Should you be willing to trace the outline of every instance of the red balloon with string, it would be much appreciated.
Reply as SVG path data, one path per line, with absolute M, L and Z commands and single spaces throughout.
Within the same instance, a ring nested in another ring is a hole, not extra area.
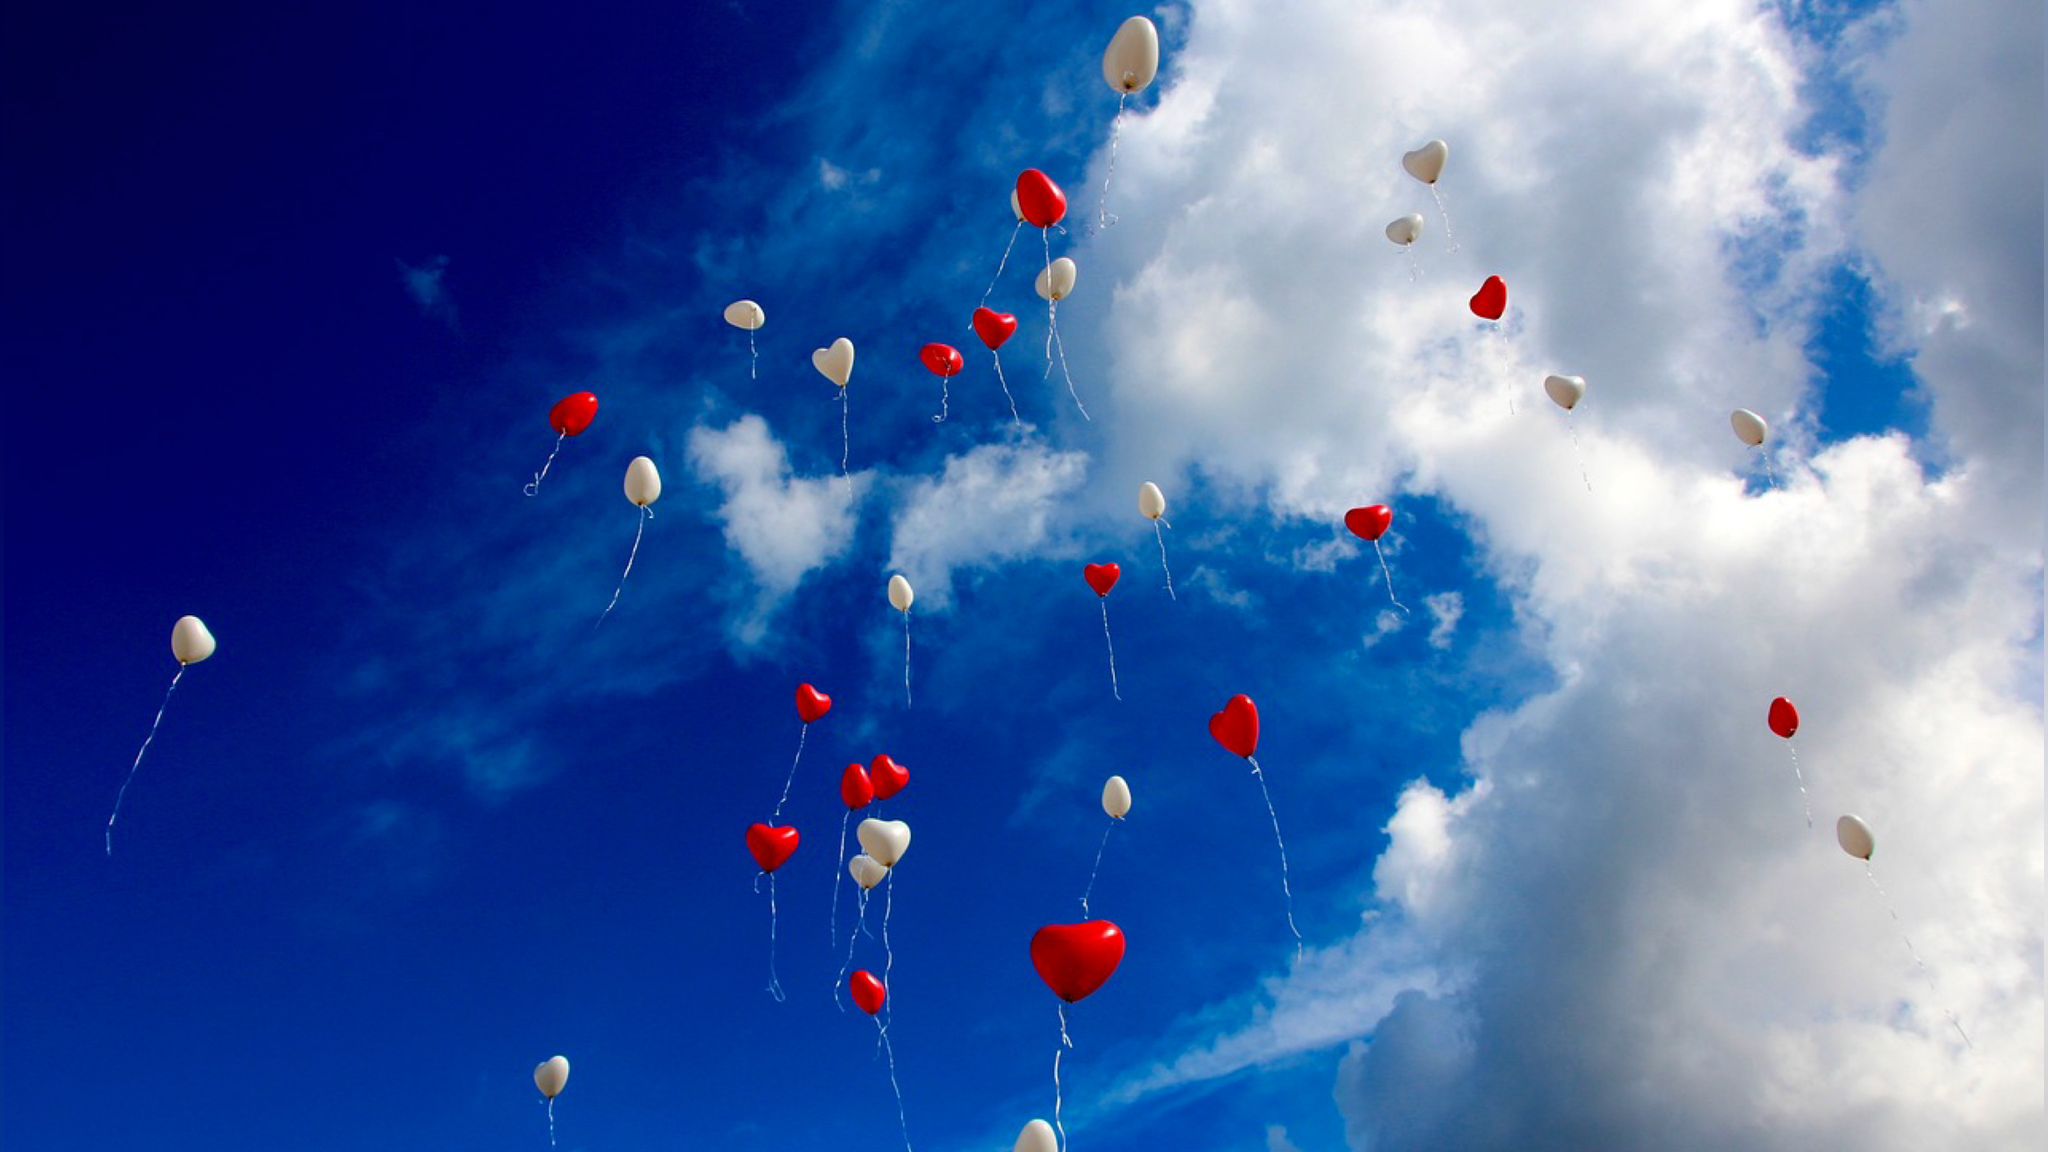
M 586 391 L 573 394 L 558 401 L 549 412 L 549 426 L 558 433 L 557 441 L 540 470 L 536 472 L 524 489 L 526 496 L 535 495 L 566 439 L 579 436 L 591 426 L 599 407 L 598 397 L 593 393 Z

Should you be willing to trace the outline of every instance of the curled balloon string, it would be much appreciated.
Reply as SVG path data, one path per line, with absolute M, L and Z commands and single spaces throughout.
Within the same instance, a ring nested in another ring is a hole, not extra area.
M 1901 939 L 1920 973 L 1926 980 L 1931 991 L 1939 998 L 1939 990 L 1929 969 L 1908 936 L 1899 917 L 1888 896 L 1875 875 L 1874 866 L 1869 859 L 1865 859 L 1866 875 L 1900 933 Z M 1944 1014 L 1969 1048 L 1974 1050 L 1974 1046 L 1956 1015 L 1951 1010 L 1943 1008 Z
M 1408 608 L 1399 602 L 1393 591 L 1390 571 L 1379 541 L 1375 538 L 1374 543 L 1375 551 L 1380 563 L 1391 603 L 1405 615 L 1410 614 Z
M 1444 221 L 1446 239 L 1449 244 L 1448 251 L 1455 253 L 1461 249 L 1455 239 L 1450 214 L 1439 189 L 1433 181 L 1429 186 L 1436 205 Z
M 889 1039 L 887 1028 L 878 1017 L 875 1022 L 878 1029 L 879 1045 L 886 1055 L 890 1079 L 895 1096 L 899 1114 L 899 1125 L 904 1139 L 906 1152 L 912 1152 L 911 1142 L 908 1133 L 903 1098 L 897 1076 L 892 1044 Z
M 771 822 L 778 819 L 790 793 L 795 773 L 800 762 L 807 737 L 809 723 L 805 722 L 800 725 L 800 737 L 798 746 L 781 795 L 771 817 Z
M 1576 432 L 1575 424 L 1571 418 L 1571 413 L 1567 411 L 1567 423 L 1576 458 L 1581 470 L 1583 481 L 1588 492 L 1593 492 L 1587 475 L 1582 452 Z
M 553 1109 L 554 1097 L 549 1097 L 546 1102 L 550 1141 L 551 1147 L 557 1146 L 555 1123 Z
M 981 299 L 980 306 L 986 307 L 987 301 L 1007 264 L 1014 246 L 1015 241 L 1020 232 L 1024 222 L 1021 219 L 1017 220 L 996 272 L 992 278 Z M 972 329 L 971 320 L 968 328 Z
M 1067 1145 L 1067 1137 L 1063 1127 L 1062 1114 L 1063 1094 L 1060 1075 L 1061 1059 L 1065 1050 L 1073 1049 L 1073 1043 L 1068 1032 L 1064 1002 L 1057 1007 L 1060 1027 L 1060 1044 L 1055 1050 L 1055 1058 L 1053 1064 L 1053 1079 L 1055 1090 L 1054 1124 L 1058 1134 L 1061 1152 L 1065 1152 Z
M 1072 378 L 1064 351 L 1063 341 L 1055 326 L 1052 331 L 1052 343 L 1057 352 L 1060 365 L 1071 396 L 1078 409 L 1086 421 L 1093 422 L 1080 399 Z
M 1099 604 L 1101 608 L 1103 625 L 1108 656 L 1109 671 L 1111 676 L 1114 696 L 1120 703 L 1121 699 L 1115 661 L 1114 652 L 1106 606 L 1106 597 L 1099 597 Z
M 1286 917 L 1289 927 L 1297 942 L 1297 965 L 1303 957 L 1304 941 L 1293 917 L 1291 888 L 1289 880 L 1289 869 L 1285 845 L 1276 811 L 1271 798 L 1269 789 L 1261 768 L 1255 758 L 1248 755 L 1247 760 L 1260 786 L 1271 820 L 1279 853 Z
M 594 630 L 602 624 L 619 601 L 625 583 L 634 564 L 644 531 L 645 524 L 653 515 L 652 508 L 643 506 L 640 510 L 643 514 L 639 519 L 633 544 L 620 580 L 610 601 L 594 626 Z
M 159 709 L 131 767 L 130 771 L 117 795 L 117 800 L 106 826 L 105 835 L 106 854 L 112 856 L 112 834 L 125 794 L 139 770 L 140 764 L 161 723 L 171 697 L 179 683 L 187 666 L 182 664 L 171 680 Z
M 903 619 L 905 655 L 905 673 L 904 678 L 906 698 L 906 709 L 912 708 L 911 675 L 911 648 L 910 613 L 906 611 L 902 613 Z
M 1118 218 L 1106 211 L 1107 196 L 1113 179 L 1118 145 L 1120 125 L 1128 99 L 1128 93 L 1120 92 L 1117 112 L 1112 122 L 1112 127 L 1108 165 L 1098 207 L 1098 231 L 1107 229 L 1118 222 Z
M 769 982 L 766 989 L 776 1002 L 781 1003 L 786 1001 L 786 994 L 779 982 L 776 963 L 777 914 L 776 885 L 774 873 L 767 873 L 771 914 L 768 963 L 769 971 Z
M 524 487 L 524 494 L 530 497 L 536 495 L 538 488 L 549 470 L 568 433 L 564 432 L 559 435 L 543 466 Z
M 993 351 L 995 365 L 1001 387 L 1012 413 L 1014 426 L 1022 428 L 1021 419 L 1013 396 L 1008 388 L 1006 379 L 1001 365 L 999 351 Z
M 1089 916 L 1089 906 L 1093 887 L 1099 873 L 1099 869 L 1111 835 L 1117 822 L 1113 818 L 1106 829 L 1098 848 L 1087 886 L 1080 901 L 1084 917 Z
M 933 423 L 943 423 L 948 419 L 949 411 L 949 391 L 950 373 L 941 376 L 942 388 L 942 407 L 940 413 L 931 417 Z
M 835 868 L 835 882 L 831 902 L 831 916 L 828 940 L 836 947 L 837 934 L 836 913 L 839 891 L 846 877 L 845 868 Z M 838 850 L 835 856 L 835 861 L 844 861 L 846 836 L 851 814 L 851 809 L 842 815 L 842 823 Z M 834 983 L 834 1000 L 841 1012 L 846 1011 L 841 994 L 843 982 L 843 978 Z
M 1171 598 L 1177 600 L 1177 596 L 1174 592 L 1161 527 L 1164 519 L 1155 519 L 1155 536 L 1158 541 L 1165 581 L 1165 586 Z
M 1803 775 L 1801 771 L 1796 752 L 1796 746 L 1788 740 L 1787 744 L 1791 755 L 1791 763 L 1799 789 L 1805 814 L 1806 825 L 1810 830 L 1813 826 L 1809 796 L 1803 781 Z

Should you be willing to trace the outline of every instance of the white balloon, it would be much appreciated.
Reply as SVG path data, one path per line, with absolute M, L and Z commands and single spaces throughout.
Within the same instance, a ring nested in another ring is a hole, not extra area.
M 1013 1152 L 1060 1152 L 1055 1131 L 1049 1123 L 1041 1119 L 1033 1119 L 1024 1126 L 1014 1146 Z
M 812 359 L 815 368 L 828 379 L 843 388 L 848 385 L 854 362 L 854 346 L 848 338 L 841 337 L 835 340 L 829 348 L 813 350 Z
M 1548 375 L 1544 382 L 1545 393 L 1552 401 L 1565 410 L 1570 411 L 1584 398 L 1587 388 L 1585 378 L 1577 376 Z
M 1075 262 L 1066 256 L 1055 260 L 1038 274 L 1035 287 L 1038 295 L 1043 299 L 1056 302 L 1069 297 L 1075 287 L 1078 270 Z
M 175 658 L 183 665 L 191 665 L 204 661 L 216 651 L 217 643 L 207 626 L 198 617 L 188 615 L 181 618 L 175 623 L 171 639 L 171 647 Z
M 537 1088 L 548 1100 L 556 1097 L 565 1089 L 570 1071 L 570 1064 L 566 1057 L 557 1055 L 535 1067 L 534 1080 Z
M 866 854 L 886 868 L 893 868 L 900 860 L 910 844 L 911 832 L 907 823 L 899 820 L 886 821 L 868 817 L 857 827 L 857 839 Z
M 1417 241 L 1423 233 L 1424 225 L 1424 217 L 1419 214 L 1412 214 L 1395 219 L 1386 226 L 1385 233 L 1388 239 L 1395 244 L 1402 247 L 1408 247 Z
M 888 583 L 887 593 L 890 604 L 898 611 L 906 613 L 910 611 L 914 600 L 914 591 L 908 580 L 899 573 L 891 577 Z
M 889 868 L 864 852 L 851 858 L 848 865 L 849 872 L 858 885 L 865 890 L 871 890 L 888 877 Z
M 1157 74 L 1160 50 L 1157 29 L 1149 19 L 1143 16 L 1133 16 L 1125 21 L 1111 40 L 1103 59 L 1103 73 L 1106 81 L 1113 90 L 1126 95 L 1140 92 L 1151 84 Z
M 659 499 L 662 488 L 661 479 L 654 463 L 648 456 L 638 456 L 629 463 L 624 482 L 624 492 L 628 500 L 637 506 L 644 508 L 650 506 Z
M 723 317 L 727 323 L 737 328 L 751 331 L 760 329 L 765 323 L 765 311 L 755 302 L 747 298 L 730 303 L 723 312 Z
M 1166 509 L 1166 500 L 1158 486 L 1150 481 L 1141 484 L 1138 502 L 1139 511 L 1145 518 L 1157 521 L 1164 517 Z
M 1734 432 L 1741 442 L 1752 447 L 1762 446 L 1768 435 L 1768 426 L 1766 421 L 1755 412 L 1745 409 L 1737 409 L 1731 414 L 1730 421 Z
M 1009 196 L 1013 212 L 1018 222 L 1022 223 L 1025 219 L 1021 209 L 1021 204 L 1014 188 L 1011 189 Z
M 1447 143 L 1438 138 L 1402 156 L 1402 166 L 1412 176 L 1423 183 L 1433 185 L 1438 181 L 1447 162 L 1449 151 Z
M 1113 775 L 1106 781 L 1102 794 L 1102 805 L 1107 815 L 1115 819 L 1123 819 L 1132 808 L 1132 796 L 1131 791 L 1125 779 L 1119 775 Z
M 1853 815 L 1843 815 L 1838 820 L 1836 829 L 1838 842 L 1844 851 L 1853 857 L 1869 861 L 1874 853 L 1874 835 L 1867 825 L 1859 818 Z

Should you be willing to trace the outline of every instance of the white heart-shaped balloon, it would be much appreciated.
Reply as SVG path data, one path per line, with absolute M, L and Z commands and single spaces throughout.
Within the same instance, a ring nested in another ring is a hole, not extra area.
M 534 1078 L 536 1086 L 543 1095 L 551 1100 L 556 1097 L 564 1090 L 569 1076 L 570 1066 L 566 1057 L 557 1055 L 535 1067 Z
M 631 503 L 642 508 L 648 507 L 658 500 L 662 490 L 662 483 L 657 469 L 650 457 L 638 456 L 631 461 L 624 480 L 624 493 Z
M 1102 805 L 1107 815 L 1119 820 L 1125 817 L 1132 807 L 1132 795 L 1127 782 L 1119 775 L 1113 775 L 1106 781 L 1102 794 Z
M 1076 284 L 1078 269 L 1072 258 L 1061 257 L 1039 272 L 1035 285 L 1037 293 L 1042 299 L 1057 302 L 1070 296 Z
M 1419 214 L 1411 214 L 1395 219 L 1386 226 L 1385 233 L 1389 240 L 1399 246 L 1406 247 L 1416 242 L 1422 234 L 1424 226 L 1424 218 Z
M 1401 166 L 1413 177 L 1426 184 L 1435 184 L 1440 177 L 1447 162 L 1449 151 L 1447 143 L 1440 139 L 1430 141 L 1418 149 L 1404 153 Z
M 1014 1146 L 1013 1152 L 1059 1152 L 1057 1137 L 1052 1125 L 1041 1119 L 1033 1119 L 1024 1126 Z
M 1544 382 L 1544 389 L 1548 397 L 1561 408 L 1570 411 L 1583 399 L 1587 389 L 1586 382 L 1583 377 L 1576 376 L 1548 375 Z
M 1755 412 L 1745 409 L 1737 409 L 1731 414 L 1730 421 L 1734 432 L 1743 444 L 1754 447 L 1762 446 L 1768 434 L 1768 426 L 1765 420 Z
M 857 828 L 857 838 L 863 850 L 886 868 L 893 868 L 901 859 L 910 844 L 911 832 L 907 823 L 899 820 L 886 821 L 868 817 Z
M 842 337 L 835 340 L 829 348 L 813 350 L 812 359 L 814 367 L 829 380 L 843 388 L 848 385 L 854 361 L 854 347 L 850 339 Z
M 723 312 L 723 317 L 728 324 L 744 330 L 759 330 L 765 323 L 765 311 L 755 302 L 747 298 L 730 303 Z
M 217 644 L 209 629 L 198 617 L 189 615 L 181 618 L 175 623 L 171 641 L 171 645 L 174 656 L 183 666 L 203 662 L 215 652 Z
M 860 854 L 851 858 L 848 865 L 849 873 L 858 885 L 865 890 L 871 890 L 885 880 L 889 873 L 889 868 L 867 854 Z

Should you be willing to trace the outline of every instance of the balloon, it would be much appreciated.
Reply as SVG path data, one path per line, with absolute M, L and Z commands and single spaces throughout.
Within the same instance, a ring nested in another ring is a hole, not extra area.
M 1103 75 L 1112 90 L 1127 96 L 1141 91 L 1150 85 L 1157 74 L 1160 50 L 1157 29 L 1145 16 L 1132 16 L 1122 24 L 1107 47 L 1103 59 Z
M 571 1066 L 565 1056 L 557 1055 L 535 1067 L 534 1078 L 536 1086 L 543 1096 L 551 1100 L 558 1096 L 566 1086 Z
M 1768 434 L 1768 426 L 1765 420 L 1755 412 L 1745 409 L 1736 409 L 1731 415 L 1730 420 L 1734 433 L 1743 444 L 1753 447 L 1757 447 L 1763 444 Z
M 748 828 L 746 835 L 747 846 L 764 873 L 773 873 L 793 856 L 799 845 L 800 836 L 796 827 L 777 827 L 756 822 Z
M 856 763 L 848 766 L 842 776 L 841 787 L 842 799 L 849 811 L 857 811 L 866 808 L 875 798 L 875 788 L 869 773 L 862 765 Z
M 1223 711 L 1212 715 L 1209 722 L 1209 732 L 1218 743 L 1233 754 L 1248 759 L 1255 755 L 1259 738 L 1259 718 L 1255 704 L 1248 696 L 1240 694 L 1231 698 Z
M 1013 1148 L 1013 1152 L 1060 1152 L 1056 1134 L 1052 1125 L 1041 1119 L 1033 1119 L 1024 1126 Z
M 1547 396 L 1561 408 L 1570 411 L 1582 400 L 1586 392 L 1587 386 L 1583 377 L 1573 376 L 1550 375 L 1545 378 L 1544 389 Z
M 812 361 L 815 369 L 842 389 L 848 386 L 854 362 L 854 347 L 850 339 L 842 337 L 837 339 L 827 348 L 813 350 Z
M 1449 151 L 1447 143 L 1440 139 L 1430 141 L 1418 149 L 1404 153 L 1401 166 L 1414 178 L 1426 184 L 1434 185 L 1438 181 L 1447 162 Z
M 1017 213 L 1026 223 L 1043 228 L 1049 228 L 1061 222 L 1067 212 L 1067 201 L 1064 192 L 1044 173 L 1036 169 L 1029 169 L 1019 175 L 1015 188 Z
M 576 393 L 561 400 L 550 410 L 549 418 L 550 426 L 562 436 L 575 437 L 588 429 L 597 414 L 599 403 L 595 394 L 588 391 Z
M 851 876 L 863 890 L 871 890 L 885 880 L 889 873 L 889 868 L 865 853 L 853 857 L 849 860 L 848 869 Z
M 1424 217 L 1419 214 L 1411 214 L 1395 219 L 1386 226 L 1385 233 L 1388 239 L 1395 244 L 1405 248 L 1415 243 L 1423 233 L 1424 225 Z
M 1872 858 L 1874 851 L 1874 835 L 1868 826 L 1859 818 L 1853 815 L 1843 815 L 1837 820 L 1837 839 L 1843 850 L 1851 856 L 1868 861 Z
M 941 377 L 948 378 L 959 374 L 964 369 L 964 358 L 957 349 L 949 345 L 934 343 L 925 345 L 921 351 L 920 358 L 929 371 Z
M 1114 563 L 1105 564 L 1089 564 L 1084 567 L 1084 578 L 1091 588 L 1101 597 L 1106 597 L 1120 579 L 1120 566 Z
M 1077 266 L 1069 257 L 1062 257 L 1053 261 L 1038 274 L 1035 285 L 1036 292 L 1043 299 L 1054 302 L 1062 301 L 1072 294 L 1077 278 Z
M 216 650 L 217 643 L 210 631 L 198 617 L 187 615 L 176 621 L 171 638 L 171 647 L 174 657 L 183 665 L 192 665 L 208 659 Z
M 887 754 L 875 756 L 869 767 L 869 774 L 873 782 L 875 798 L 879 800 L 888 800 L 906 788 L 911 778 L 908 769 L 898 764 Z
M 627 499 L 636 506 L 644 508 L 651 506 L 660 497 L 662 486 L 658 471 L 653 461 L 645 456 L 638 456 L 631 461 L 624 480 L 624 491 Z
M 891 577 L 888 583 L 887 592 L 890 605 L 900 612 L 908 613 L 914 601 L 914 592 L 908 580 L 899 573 Z
M 1498 276 L 1489 276 L 1480 289 L 1470 300 L 1470 308 L 1475 315 L 1490 321 L 1498 321 L 1504 313 L 1507 302 L 1507 288 L 1504 281 Z
M 1141 484 L 1138 505 L 1141 515 L 1150 520 L 1162 520 L 1166 511 L 1166 502 L 1163 494 L 1156 484 L 1148 481 Z
M 765 313 L 761 306 L 749 299 L 741 299 L 730 304 L 724 309 L 723 317 L 728 324 L 744 330 L 753 331 L 760 329 L 765 323 Z
M 1778 697 L 1771 702 L 1767 716 L 1767 722 L 1772 732 L 1782 738 L 1791 739 L 1796 733 L 1799 723 L 1799 716 L 1796 708 L 1788 698 Z
M 1386 505 L 1373 505 L 1349 510 L 1344 517 L 1345 526 L 1356 536 L 1369 542 L 1377 542 L 1391 526 L 1392 510 Z
M 1098 990 L 1114 973 L 1125 955 L 1126 941 L 1119 928 L 1107 920 L 1098 920 L 1078 924 L 1045 926 L 1034 935 L 1030 946 L 1031 959 L 1041 978 L 1058 997 L 1068 1003 L 1076 1003 Z
M 830 712 L 832 705 L 832 697 L 817 690 L 807 682 L 797 688 L 795 696 L 796 707 L 802 722 L 807 725 L 816 721 Z
M 991 351 L 997 350 L 1017 332 L 1018 320 L 1014 314 L 1000 313 L 982 306 L 975 311 L 972 318 L 973 328 L 978 336 Z
M 886 1003 L 887 991 L 881 980 L 865 970 L 858 970 L 849 977 L 849 991 L 853 1000 L 860 1009 L 871 1016 L 877 1015 Z
M 1122 820 L 1128 813 L 1132 805 L 1132 795 L 1127 782 L 1119 775 L 1113 775 L 1106 781 L 1102 794 L 1102 805 L 1107 815 L 1114 819 Z
M 857 838 L 865 853 L 886 868 L 893 868 L 900 860 L 910 844 L 911 834 L 909 826 L 904 821 L 867 818 L 857 828 Z
M 1016 190 L 1013 188 L 1009 194 L 1011 207 L 1017 220 L 1020 224 L 1026 221 Z

